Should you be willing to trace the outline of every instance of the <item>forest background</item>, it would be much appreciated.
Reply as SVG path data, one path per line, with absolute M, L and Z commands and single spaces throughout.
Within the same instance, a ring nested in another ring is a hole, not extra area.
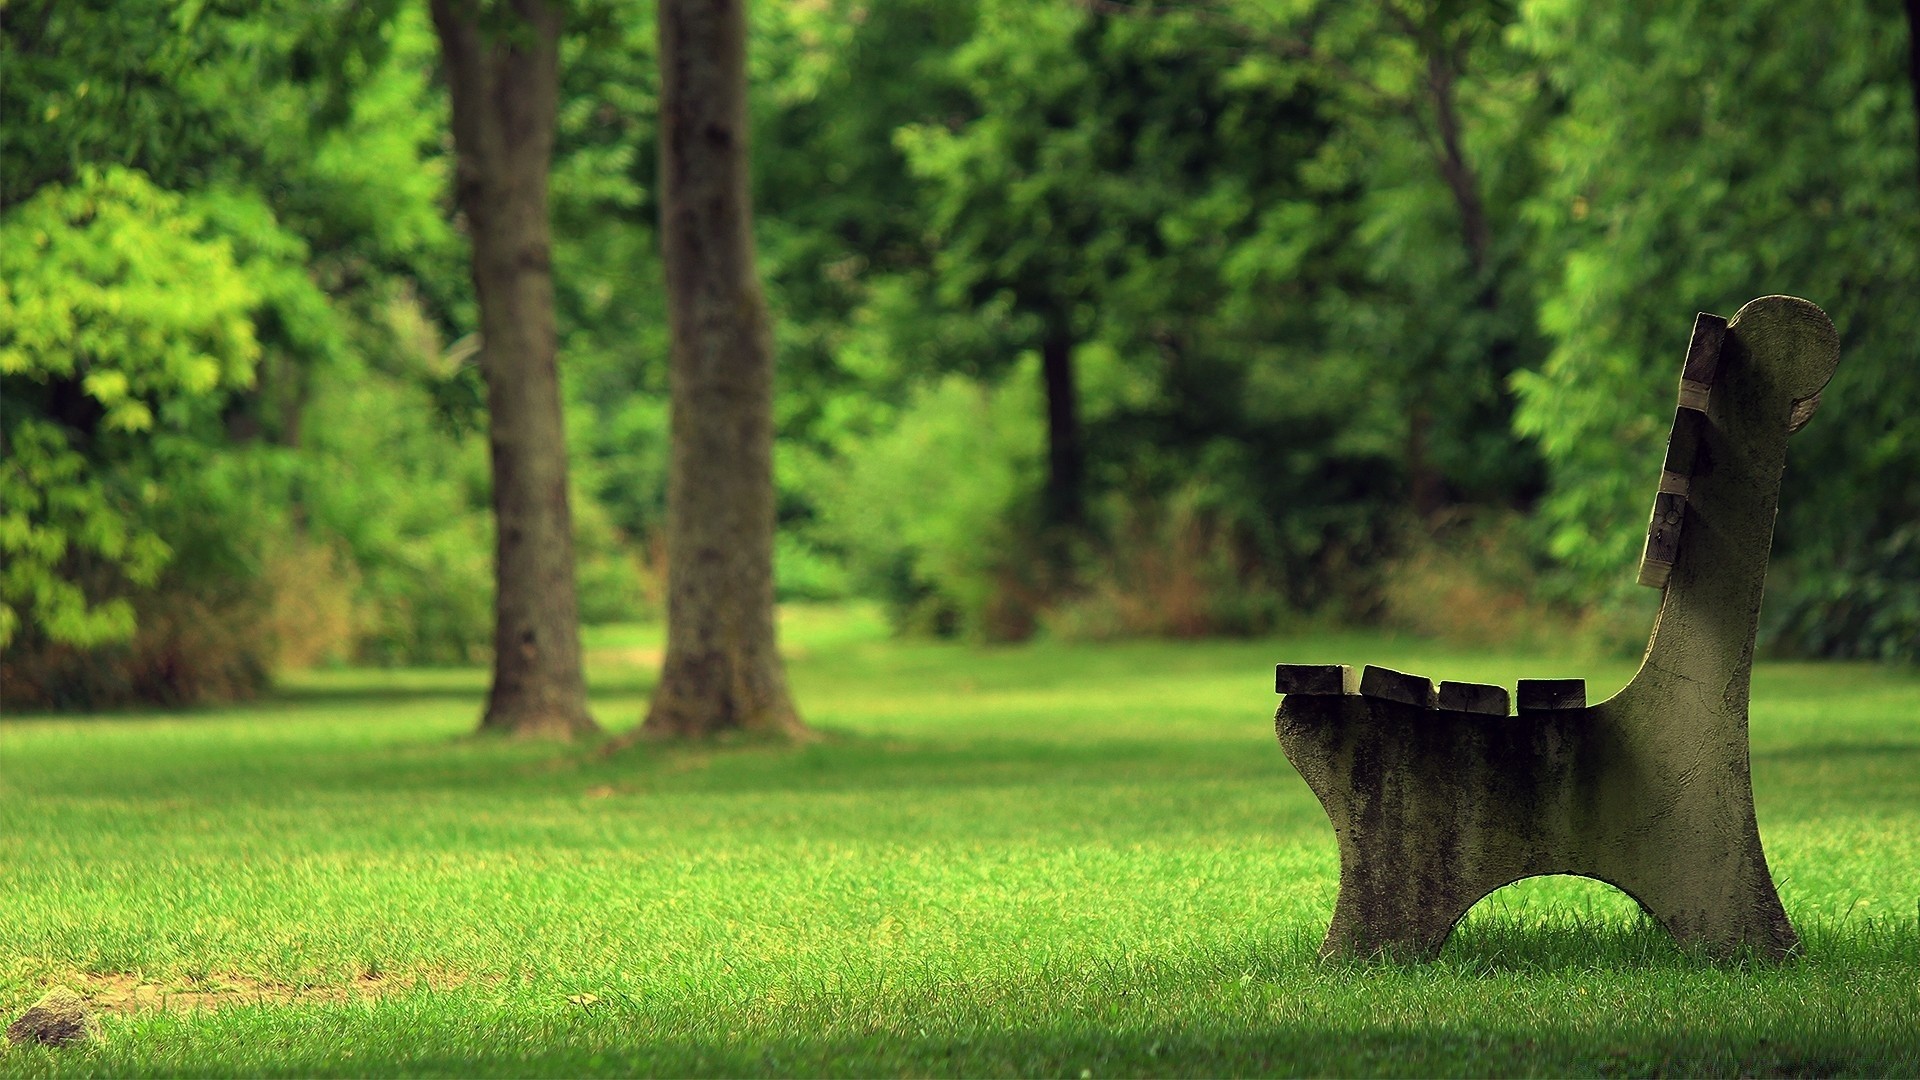
M 1795 441 L 1779 525 L 1762 644 L 1779 654 L 1920 659 L 1920 6 L 1887 0 L 1683 0 L 1677 3 L 1010 0 L 797 0 L 754 5 L 750 61 L 758 251 L 778 342 L 778 588 L 783 599 L 882 599 L 901 632 L 990 640 L 1239 634 L 1360 623 L 1483 643 L 1577 639 L 1610 650 L 1638 645 L 1655 595 L 1631 584 L 1691 315 L 1777 291 L 1809 297 L 1834 315 L 1844 358 L 1817 422 Z M 464 223 L 454 208 L 447 95 L 425 7 L 396 1 L 6 0 L 0 7 L 0 621 L 7 705 L 70 707 L 244 698 L 282 671 L 325 663 L 471 664 L 491 646 L 492 548 L 485 414 Z M 657 104 L 652 5 L 642 0 L 577 0 L 568 8 L 550 207 L 583 620 L 654 618 L 662 602 L 668 433 L 665 294 L 657 234 Z

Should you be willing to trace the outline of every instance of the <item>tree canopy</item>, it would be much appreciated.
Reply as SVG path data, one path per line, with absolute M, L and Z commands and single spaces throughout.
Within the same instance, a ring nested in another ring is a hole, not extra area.
M 1427 627 L 1412 612 L 1467 594 L 1614 641 L 1617 617 L 1645 610 L 1629 586 L 1690 316 L 1779 291 L 1820 302 L 1842 332 L 1841 371 L 1791 458 L 1766 614 L 1766 646 L 1793 654 L 1920 659 L 1920 308 L 1920 149 L 1911 4 L 1714 0 L 1604 7 L 1557 0 L 1400 0 L 1378 5 L 1242 0 L 814 0 L 749 8 L 753 223 L 776 355 L 776 586 L 783 597 L 882 599 L 903 631 L 998 637 L 1265 632 L 1302 617 Z M 470 661 L 490 649 L 492 519 L 475 291 L 463 263 L 475 223 L 455 196 L 447 78 L 424 3 L 13 2 L 0 19 L 0 620 L 11 699 L 57 703 L 246 693 L 277 668 L 325 660 Z M 584 621 L 653 618 L 667 573 L 668 311 L 659 242 L 659 77 L 650 0 L 570 0 L 560 43 L 551 175 L 553 301 Z

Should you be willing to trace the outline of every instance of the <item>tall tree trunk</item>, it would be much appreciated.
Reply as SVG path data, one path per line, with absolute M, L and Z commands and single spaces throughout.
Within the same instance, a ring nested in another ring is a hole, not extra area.
M 559 4 L 538 0 L 511 0 L 500 5 L 514 16 L 505 26 L 483 28 L 478 0 L 430 0 L 451 92 L 457 199 L 472 239 L 472 271 L 481 317 L 481 365 L 487 387 L 496 533 L 496 612 L 493 680 L 481 730 L 564 738 L 599 730 L 588 712 L 578 627 L 575 573 L 550 261 L 548 182 L 558 95 Z
M 1085 515 L 1085 451 L 1080 429 L 1071 332 L 1064 327 L 1049 327 L 1042 344 L 1042 372 L 1046 397 L 1048 444 L 1048 472 L 1045 493 L 1045 512 L 1049 525 L 1076 526 L 1083 523 Z
M 740 730 L 797 736 L 806 731 L 792 703 L 777 646 L 774 613 L 773 357 L 769 314 L 755 273 L 750 194 L 745 60 L 746 24 L 743 0 L 660 0 L 658 21 L 661 86 L 661 231 L 669 305 L 672 450 L 668 506 L 668 640 L 664 668 L 641 733 L 656 737 L 699 737 Z

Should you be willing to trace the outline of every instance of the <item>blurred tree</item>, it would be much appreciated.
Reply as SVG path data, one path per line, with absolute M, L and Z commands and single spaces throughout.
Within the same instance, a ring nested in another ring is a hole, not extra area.
M 773 353 L 769 317 L 755 269 L 749 174 L 746 58 L 747 18 L 743 0 L 662 0 L 659 8 L 661 237 L 669 300 L 673 446 L 668 508 L 667 658 L 641 733 L 655 737 L 698 737 L 738 730 L 795 736 L 805 730 L 790 698 L 774 623 Z
M 1796 439 L 1783 496 L 1767 617 L 1777 641 L 1819 653 L 1915 657 L 1920 647 L 1920 584 L 1913 576 L 1913 522 L 1920 519 L 1920 381 L 1914 380 L 1914 343 L 1920 335 L 1920 192 L 1903 18 L 1891 3 L 1833 6 L 1806 0 L 1754 5 L 1728 0 L 1691 0 L 1633 10 L 1540 0 L 1526 5 L 1519 40 L 1540 57 L 1569 106 L 1544 139 L 1552 177 L 1527 210 L 1540 229 L 1533 255 L 1544 283 L 1540 317 L 1555 346 L 1543 369 L 1518 376 L 1521 430 L 1538 440 L 1552 466 L 1553 491 L 1543 507 L 1554 553 L 1592 589 L 1629 588 L 1691 311 L 1730 313 L 1758 292 L 1801 294 L 1828 309 L 1840 330 L 1842 362 L 1817 419 Z
M 1041 497 L 1052 522 L 1089 494 L 1103 501 L 1091 544 L 1113 544 L 1116 522 L 1178 500 L 1197 509 L 1188 520 L 1239 550 L 1207 556 L 1268 572 L 1297 601 L 1324 600 L 1314 567 L 1369 547 L 1401 473 L 1369 437 L 1332 441 L 1330 431 L 1371 429 L 1405 380 L 1360 349 L 1339 350 L 1325 318 L 1333 289 L 1360 276 L 1339 241 L 1354 214 L 1350 179 L 1324 179 L 1332 102 L 1311 71 L 1218 5 L 1008 4 L 983 7 L 972 38 L 947 63 L 948 78 L 965 91 L 964 109 L 905 128 L 897 138 L 927 190 L 937 298 L 988 326 L 1006 323 L 1005 341 L 1033 350 L 1049 404 L 1049 479 Z
M 1123 165 L 1113 157 L 1134 151 L 1124 140 L 1106 138 L 1117 101 L 1100 99 L 1095 65 L 1087 57 L 1089 17 L 1072 6 L 999 3 L 982 6 L 972 39 L 952 57 L 955 76 L 970 96 L 968 116 L 907 127 L 901 134 L 912 168 L 931 185 L 932 227 L 940 237 L 939 283 L 949 300 L 980 309 L 1004 296 L 1038 354 L 1047 432 L 1043 516 L 1046 525 L 1077 530 L 1085 521 L 1086 455 L 1074 361 L 1075 349 L 1092 334 L 1100 284 L 1117 275 L 1117 264 L 1153 225 L 1159 191 L 1150 189 L 1120 199 Z
M 1512 372 L 1537 365 L 1544 349 L 1533 326 L 1522 203 L 1539 182 L 1532 147 L 1558 103 L 1542 89 L 1537 64 L 1505 41 L 1515 11 L 1506 0 L 1393 0 L 1375 5 L 1311 4 L 1294 9 L 1259 3 L 1224 4 L 1210 17 L 1229 22 L 1245 41 L 1327 90 L 1323 108 L 1334 132 L 1310 173 L 1324 203 L 1352 202 L 1341 245 L 1359 259 L 1353 273 L 1334 276 L 1322 294 L 1321 316 L 1335 350 L 1369 358 L 1400 415 L 1408 504 L 1423 519 L 1454 503 L 1502 506 L 1528 502 L 1540 489 L 1539 459 L 1511 431 L 1513 400 L 1507 384 Z
M 472 270 L 482 329 L 481 368 L 486 380 L 496 534 L 496 568 L 493 678 L 481 729 L 566 738 L 599 730 L 588 712 L 580 646 L 566 441 L 563 427 L 551 269 L 548 182 L 556 122 L 562 13 L 558 2 L 519 0 L 484 6 L 477 0 L 432 0 L 449 85 L 457 163 L 455 191 L 472 240 Z

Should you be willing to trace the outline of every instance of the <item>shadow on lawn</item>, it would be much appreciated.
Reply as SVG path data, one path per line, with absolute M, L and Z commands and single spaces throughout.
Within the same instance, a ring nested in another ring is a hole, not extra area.
M 735 794 L 848 794 L 1150 784 L 1174 781 L 1270 781 L 1288 788 L 1305 787 L 1277 749 L 1250 753 L 1241 745 L 1203 743 L 1183 744 L 1171 755 L 1165 745 L 1146 740 L 1089 738 L 1079 741 L 1030 741 L 1008 735 L 949 740 L 830 731 L 822 741 L 797 746 L 759 743 L 704 745 L 643 744 L 580 761 L 579 773 L 605 783 L 614 795 L 676 791 Z
M 1602 969 L 1610 971 L 1694 967 L 1704 962 L 1687 955 L 1653 920 L 1636 911 L 1623 923 L 1619 916 L 1544 904 L 1531 913 L 1472 914 L 1457 927 L 1444 948 L 1439 963 L 1443 967 L 1485 975 L 1508 973 L 1542 974 Z
M 232 751 L 183 756 L 157 771 L 136 757 L 90 766 L 85 785 L 145 796 L 190 792 L 198 799 L 252 799 L 292 803 L 317 794 L 426 795 L 483 791 L 518 797 L 573 797 L 612 802 L 680 796 L 867 796 L 890 800 L 895 795 L 982 792 L 1115 790 L 1117 797 L 1157 786 L 1183 790 L 1212 781 L 1276 783 L 1276 791 L 1304 787 L 1277 752 L 1246 755 L 1240 748 L 1203 743 L 1183 747 L 1177 755 L 1156 744 L 1131 739 L 1033 743 L 1002 737 L 943 740 L 834 732 L 818 742 L 796 744 L 745 741 L 698 744 L 641 743 L 610 754 L 605 751 L 639 716 L 603 715 L 613 729 L 604 737 L 568 745 L 479 734 L 471 727 L 396 741 L 320 743 L 296 737 L 278 751 L 263 743 L 246 750 L 243 768 Z M 313 700 L 470 700 L 440 689 L 363 699 L 329 689 Z
M 465 685 L 448 682 L 415 686 L 397 685 L 391 682 L 335 685 L 317 684 L 297 685 L 276 689 L 257 702 L 239 708 L 266 706 L 308 707 L 334 705 L 400 704 L 441 701 L 484 703 L 488 690 L 487 682 L 481 678 Z M 654 672 L 636 671 L 615 677 L 589 677 L 589 694 L 594 697 L 649 696 L 658 682 Z
M 271 688 L 259 697 L 212 704 L 165 705 L 143 704 L 85 710 L 10 710 L 0 714 L 0 723 L 53 723 L 128 724 L 157 721 L 215 720 L 326 707 L 400 706 L 435 702 L 472 703 L 477 711 L 488 692 L 484 683 L 471 686 L 449 685 L 398 686 L 391 684 L 345 685 L 300 685 Z M 606 694 L 622 693 L 620 688 L 608 688 Z
M 732 1039 L 651 1038 L 644 1009 L 550 1033 L 547 1046 L 507 1048 L 496 1058 L 483 1047 L 439 1048 L 408 1055 L 403 1070 L 412 1075 L 888 1076 L 893 1075 L 1063 1076 L 1409 1075 L 1732 1075 L 1759 1077 L 1909 1074 L 1920 1061 L 1912 1043 L 1891 1032 L 1869 1035 L 1816 1029 L 1780 1032 L 1726 1031 L 1713 1022 L 1649 1022 L 1641 1016 L 1616 1014 L 1580 1024 L 1473 1018 L 1356 1020 L 1313 1002 L 1287 1008 L 1291 1016 L 1265 1024 L 1243 1021 L 1202 1026 L 1167 1024 L 1115 1030 L 1091 1016 L 1045 1026 L 1021 1026 L 1001 1018 L 955 1031 L 877 1028 L 859 1035 L 791 1035 L 762 1040 L 745 1030 Z M 306 1061 L 293 1071 L 308 1074 L 352 1073 L 351 1062 Z
M 1828 741 L 1815 743 L 1803 743 L 1752 750 L 1749 755 L 1756 760 L 1781 761 L 1803 761 L 1821 759 L 1904 756 L 1920 755 L 1920 741 L 1912 742 L 1881 741 L 1867 742 L 1850 742 Z
M 386 686 L 302 686 L 275 690 L 260 701 L 240 708 L 280 707 L 291 708 L 309 708 L 317 706 L 355 706 L 389 704 L 395 705 L 438 701 L 480 703 L 485 701 L 486 687 L 425 686 L 409 688 Z

